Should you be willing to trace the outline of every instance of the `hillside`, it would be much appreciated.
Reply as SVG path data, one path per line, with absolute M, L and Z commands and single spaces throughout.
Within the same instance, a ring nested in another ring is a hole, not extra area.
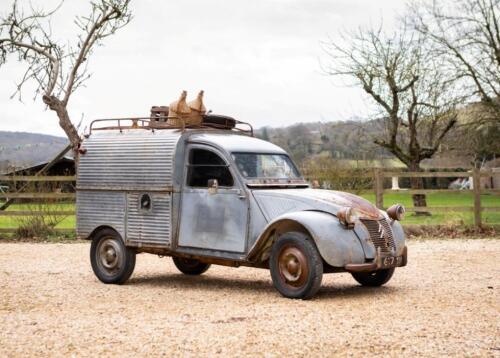
M 373 144 L 372 136 L 383 131 L 382 122 L 372 121 L 363 122 L 355 121 L 347 121 L 343 122 L 329 122 L 301 123 L 279 128 L 266 127 L 256 130 L 256 136 L 274 143 L 282 147 L 289 152 L 297 163 L 301 163 L 305 158 L 326 157 L 335 159 L 358 160 L 368 160 L 392 158 L 391 154 Z M 5 171 L 9 166 L 18 168 L 28 166 L 51 159 L 67 144 L 66 138 L 33 133 L 0 131 L 0 171 Z
M 309 161 L 317 159 L 333 159 L 338 163 L 343 163 L 349 166 L 360 167 L 386 166 L 397 167 L 404 166 L 391 153 L 373 143 L 374 138 L 383 137 L 385 129 L 383 120 L 352 120 L 348 121 L 300 123 L 284 127 L 266 127 L 260 128 L 255 131 L 257 137 L 273 142 L 287 150 L 298 164 L 302 165 L 305 159 Z M 442 150 L 431 160 L 423 161 L 424 166 L 435 167 L 469 167 L 471 160 L 471 155 L 481 159 L 489 160 L 500 155 L 498 136 L 500 132 L 500 126 L 483 127 L 477 130 L 466 129 L 468 135 L 463 134 L 464 129 L 454 131 L 449 137 L 453 139 L 443 143 Z M 17 168 L 24 167 L 49 160 L 57 154 L 67 143 L 66 138 L 33 133 L 0 131 L 0 172 L 5 170 L 9 165 Z M 465 136 L 468 140 L 464 141 Z
M 270 141 L 282 147 L 289 152 L 296 162 L 301 163 L 305 158 L 326 157 L 334 159 L 368 160 L 394 158 L 391 154 L 373 143 L 373 137 L 380 136 L 384 132 L 383 121 L 371 120 L 373 121 L 350 121 L 303 123 L 295 124 L 290 126 L 278 128 L 266 127 L 261 128 L 256 131 L 256 135 L 260 138 Z
M 366 121 L 358 120 L 330 122 L 301 123 L 279 128 L 265 127 L 256 130 L 256 136 L 270 141 L 286 149 L 299 165 L 320 159 L 322 161 L 334 160 L 337 165 L 345 165 L 351 167 L 372 167 L 377 166 L 404 167 L 404 165 L 389 152 L 374 143 L 374 138 L 386 138 L 384 119 Z M 436 168 L 463 168 L 470 167 L 474 161 L 480 164 L 496 158 L 500 157 L 500 122 L 494 122 L 475 127 L 466 124 L 470 114 L 461 112 L 459 120 L 461 124 L 452 129 L 440 146 L 439 150 L 433 158 L 422 160 L 421 167 Z M 427 130 L 423 126 L 420 131 L 422 143 L 426 144 L 424 136 Z M 406 134 L 403 129 L 399 135 L 399 141 L 404 143 Z
M 33 133 L 0 131 L 0 172 L 4 171 L 10 167 L 21 168 L 33 165 L 45 161 L 49 160 L 62 150 L 67 144 L 67 139 L 62 137 Z

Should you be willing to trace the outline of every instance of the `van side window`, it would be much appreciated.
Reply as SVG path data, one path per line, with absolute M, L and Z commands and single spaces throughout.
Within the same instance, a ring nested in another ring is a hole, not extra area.
M 202 149 L 192 149 L 190 152 L 189 157 L 187 181 L 187 185 L 193 187 L 202 187 L 207 188 L 209 179 L 217 179 L 219 187 L 232 187 L 234 184 L 233 178 L 228 168 L 228 166 L 223 159 L 213 152 Z

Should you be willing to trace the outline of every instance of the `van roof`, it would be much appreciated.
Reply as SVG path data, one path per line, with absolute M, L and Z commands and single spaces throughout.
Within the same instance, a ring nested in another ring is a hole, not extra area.
M 253 137 L 230 133 L 199 133 L 193 133 L 189 135 L 189 141 L 208 144 L 213 144 L 229 152 L 242 152 L 259 153 L 282 154 L 287 154 L 285 150 L 269 142 Z
M 190 142 L 202 143 L 216 146 L 230 153 L 240 152 L 257 153 L 282 154 L 288 153 L 280 147 L 271 143 L 242 133 L 240 134 L 229 130 L 213 129 L 202 129 L 195 128 L 191 129 L 187 129 L 183 132 Z M 87 137 L 106 137 L 115 141 L 120 138 L 129 140 L 133 140 L 134 137 L 144 137 L 144 140 L 148 142 L 159 136 L 176 138 L 176 142 L 182 136 L 183 131 L 176 129 L 167 129 L 153 130 L 142 128 L 136 129 L 123 129 L 119 131 L 112 129 L 97 130 Z

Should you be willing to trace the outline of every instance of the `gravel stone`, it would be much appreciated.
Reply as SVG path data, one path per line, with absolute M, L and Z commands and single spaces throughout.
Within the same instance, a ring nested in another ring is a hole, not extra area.
M 322 288 L 314 299 L 307 301 L 285 299 L 272 287 L 269 270 L 212 266 L 204 275 L 196 277 L 186 276 L 178 272 L 170 259 L 146 254 L 138 255 L 136 269 L 128 283 L 121 286 L 101 284 L 93 274 L 89 260 L 89 243 L 69 244 L 0 243 L 0 357 L 33 356 L 193 356 L 247 356 L 251 357 L 312 356 L 500 356 L 500 239 L 455 239 L 441 240 L 409 241 L 409 266 L 397 270 L 392 280 L 382 288 L 366 288 L 359 286 L 348 273 L 324 275 Z

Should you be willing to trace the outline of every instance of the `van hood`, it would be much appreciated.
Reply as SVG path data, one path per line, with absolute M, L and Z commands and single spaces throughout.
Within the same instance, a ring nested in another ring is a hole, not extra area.
M 253 194 L 267 219 L 270 220 L 280 215 L 293 211 L 314 210 L 324 211 L 336 215 L 339 210 L 344 207 L 351 207 L 358 210 L 362 218 L 378 220 L 384 217 L 378 208 L 365 199 L 353 194 L 344 192 L 327 190 L 304 188 L 306 189 L 267 189 L 253 190 Z

